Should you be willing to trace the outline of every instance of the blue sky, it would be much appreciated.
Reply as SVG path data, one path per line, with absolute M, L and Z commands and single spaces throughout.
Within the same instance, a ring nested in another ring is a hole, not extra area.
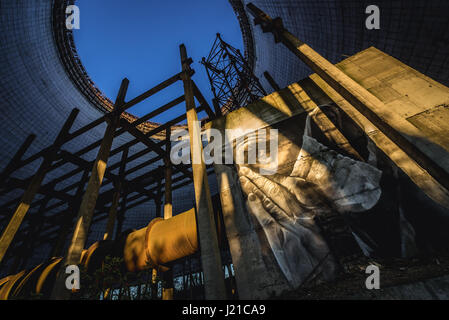
M 211 105 L 212 94 L 204 68 L 199 62 L 203 56 L 207 56 L 211 48 L 217 32 L 229 43 L 243 51 L 243 44 L 237 18 L 227 0 L 168 0 L 164 1 L 150 0 L 77 0 L 76 4 L 80 9 L 80 30 L 74 30 L 75 43 L 82 62 L 89 75 L 96 84 L 111 100 L 115 99 L 121 80 L 126 76 L 130 81 L 127 100 L 133 98 L 180 71 L 179 44 L 185 43 L 189 56 L 194 60 L 193 67 L 197 73 L 192 77 Z M 183 94 L 182 83 L 178 82 L 173 88 L 166 89 L 142 103 L 128 110 L 136 116 L 141 116 Z M 184 103 L 154 119 L 152 121 L 165 122 L 185 112 Z

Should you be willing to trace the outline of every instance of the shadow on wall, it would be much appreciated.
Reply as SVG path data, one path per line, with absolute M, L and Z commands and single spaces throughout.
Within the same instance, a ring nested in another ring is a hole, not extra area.
M 343 150 L 328 140 L 315 123 L 314 114 L 302 113 L 270 127 L 279 130 L 279 165 L 277 173 L 270 176 L 259 174 L 263 164 L 237 165 L 240 184 L 246 199 L 247 210 L 257 229 L 263 252 L 270 255 L 266 260 L 274 262 L 292 287 L 299 287 L 311 281 L 330 280 L 334 278 L 339 267 L 338 256 L 359 252 L 372 257 L 407 257 L 430 254 L 448 249 L 449 237 L 446 231 L 449 226 L 449 216 L 446 210 L 431 200 L 379 150 L 369 141 L 365 135 L 348 117 L 331 103 L 319 107 L 351 143 L 365 161 L 352 158 Z M 322 225 L 337 217 L 344 221 L 346 230 L 328 230 Z M 280 90 L 280 97 L 286 104 L 296 98 L 290 90 Z M 276 107 L 263 100 L 257 102 L 260 109 Z M 339 232 L 350 234 L 352 239 L 335 239 Z M 309 91 L 309 96 L 315 96 Z

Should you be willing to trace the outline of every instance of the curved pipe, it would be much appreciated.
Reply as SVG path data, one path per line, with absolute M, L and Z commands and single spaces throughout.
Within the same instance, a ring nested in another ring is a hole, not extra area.
M 148 226 L 139 230 L 131 232 L 116 241 L 100 241 L 95 243 L 82 253 L 80 264 L 90 272 L 100 268 L 106 256 L 123 257 L 125 269 L 130 272 L 135 272 L 153 268 L 157 268 L 161 270 L 167 270 L 166 264 L 193 254 L 198 250 L 198 242 L 195 213 L 195 209 L 192 209 L 166 220 L 159 218 L 152 220 Z M 53 258 L 48 262 L 40 265 L 29 271 L 24 271 L 0 280 L 0 300 L 13 299 L 23 297 L 30 297 L 34 294 L 40 295 L 44 298 L 49 298 L 63 258 Z

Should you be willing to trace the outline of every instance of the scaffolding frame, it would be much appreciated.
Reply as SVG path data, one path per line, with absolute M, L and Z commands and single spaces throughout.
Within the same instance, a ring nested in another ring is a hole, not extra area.
M 246 59 L 243 56 L 240 51 L 224 41 L 219 33 L 218 33 L 208 57 L 203 57 L 201 62 L 204 66 L 206 70 L 214 97 L 213 103 L 216 114 L 225 114 L 245 106 L 267 95 L 259 80 L 254 74 Z
M 112 189 L 98 193 L 92 224 L 108 218 L 112 204 L 120 203 L 122 213 L 153 199 L 156 205 L 160 204 L 167 186 L 166 170 L 169 165 L 171 170 L 169 185 L 170 190 L 176 190 L 192 183 L 193 177 L 191 168 L 183 164 L 170 164 L 167 160 L 170 156 L 170 131 L 188 118 L 186 113 L 179 116 L 146 132 L 139 125 L 186 101 L 183 95 L 131 122 L 128 117 L 121 117 L 125 111 L 184 78 L 186 71 L 189 77 L 195 73 L 193 69 L 178 73 L 138 96 L 126 102 L 124 98 L 129 81 L 125 78 L 122 83 L 122 101 L 117 101 L 114 109 L 97 119 L 72 132 L 70 132 L 80 110 L 73 109 L 53 144 L 26 158 L 24 156 L 37 136 L 29 135 L 0 175 L 0 195 L 4 195 L 14 190 L 24 190 L 23 195 L 6 202 L 1 207 L 0 220 L 3 225 L 9 219 L 9 224 L 2 232 L 0 251 L 0 263 L 8 250 L 17 249 L 26 242 L 33 241 L 34 246 L 57 239 L 51 254 L 60 253 L 67 238 L 63 233 L 69 232 L 88 181 L 89 173 L 94 169 L 97 160 L 89 161 L 82 157 L 89 152 L 101 149 L 107 134 L 107 129 L 104 137 L 75 152 L 64 149 L 64 145 L 106 122 L 109 126 L 116 121 L 115 129 L 110 131 L 110 140 L 128 132 L 134 139 L 110 151 L 108 157 L 122 153 L 121 160 L 105 168 L 103 186 L 114 184 Z M 39 209 L 33 216 L 43 217 L 43 213 L 57 209 L 67 204 L 70 210 L 63 209 L 44 221 L 46 226 L 39 233 L 39 240 L 30 238 L 33 226 L 32 224 L 20 230 L 20 235 L 16 236 L 29 209 Z M 215 118 L 214 113 L 192 79 L 192 94 L 200 104 L 195 109 L 197 113 L 204 111 L 208 114 L 208 118 L 201 120 L 203 124 Z M 15 178 L 11 175 L 23 167 L 37 162 L 42 159 L 40 166 L 33 175 L 24 179 Z M 59 176 L 44 184 L 42 183 L 47 174 L 69 163 L 77 167 Z M 165 162 L 165 166 L 160 166 L 132 179 L 126 179 L 129 175 L 161 160 Z M 59 184 L 72 180 L 80 173 L 84 176 L 78 181 L 74 181 L 60 190 L 55 187 Z M 130 148 L 139 143 L 145 145 L 144 149 L 129 156 Z M 149 159 L 128 169 L 128 164 L 145 156 Z M 158 142 L 153 139 L 158 135 L 162 135 L 166 138 Z M 44 195 L 43 199 L 33 201 L 36 194 Z M 213 168 L 209 165 L 207 175 L 213 173 Z M 55 204 L 47 205 L 53 199 L 57 200 Z M 117 169 L 121 170 L 118 175 L 112 172 Z M 15 237 L 15 247 L 10 245 Z M 75 191 L 74 196 L 69 193 Z

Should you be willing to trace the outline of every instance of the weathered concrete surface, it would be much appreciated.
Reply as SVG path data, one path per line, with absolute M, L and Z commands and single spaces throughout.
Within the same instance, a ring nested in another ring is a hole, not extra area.
M 415 251 L 416 223 L 412 226 L 408 220 L 410 216 L 402 204 L 408 195 L 402 192 L 402 201 L 396 194 L 385 195 L 380 185 L 381 179 L 395 183 L 390 188 L 400 188 L 394 169 L 387 166 L 388 172 L 383 173 L 376 168 L 378 150 L 382 151 L 422 189 L 429 192 L 440 204 L 446 201 L 447 191 L 406 153 L 318 77 L 314 75 L 310 78 L 358 125 L 358 129 L 372 141 L 362 147 L 368 150 L 366 156 L 367 163 L 357 161 L 359 148 L 351 158 L 337 154 L 343 151 L 338 142 L 343 141 L 352 148 L 352 141 L 343 135 L 336 142 L 332 135 L 324 133 L 320 137 L 326 140 L 325 147 L 306 134 L 312 132 L 309 121 L 315 121 L 320 131 L 335 130 L 341 135 L 342 123 L 338 116 L 331 120 L 328 112 L 322 112 L 326 117 L 322 123 L 316 115 L 318 101 L 322 100 L 297 83 L 270 95 L 243 109 L 238 110 L 209 124 L 207 128 L 219 129 L 224 136 L 226 129 L 248 129 L 247 132 L 226 132 L 229 141 L 260 129 L 279 129 L 279 164 L 276 176 L 263 177 L 255 173 L 262 167 L 258 164 L 239 166 L 237 172 L 233 166 L 215 165 L 219 186 L 225 224 L 236 273 L 238 290 L 245 287 L 242 297 L 253 297 L 246 289 L 258 288 L 259 297 L 267 297 L 272 292 L 294 287 L 303 281 L 309 267 L 303 260 L 310 254 L 329 251 L 319 246 L 320 232 L 314 229 L 312 221 L 304 228 L 283 228 L 288 219 L 306 213 L 312 217 L 328 212 L 336 211 L 343 214 L 370 212 L 370 219 L 381 213 L 378 219 L 386 219 L 384 211 L 388 207 L 392 214 L 384 223 L 390 224 L 390 219 L 397 219 L 397 230 L 389 229 L 385 234 L 386 239 L 400 238 L 401 247 L 407 246 Z M 347 62 L 345 66 L 363 82 L 371 70 L 376 75 L 381 74 L 381 82 L 374 78 L 369 81 L 378 85 L 368 88 L 384 105 L 389 107 L 388 113 L 395 113 L 393 120 L 401 117 L 401 123 L 407 122 L 411 115 L 417 124 L 424 121 L 418 117 L 430 106 L 424 96 L 432 94 L 425 89 L 423 95 L 408 95 L 408 90 L 414 90 L 406 80 L 429 83 L 428 89 L 440 98 L 433 98 L 431 105 L 445 102 L 447 88 L 420 74 L 374 48 L 359 53 L 367 57 L 363 62 L 371 65 L 362 71 Z M 295 242 L 288 234 L 296 232 L 302 236 L 294 253 L 287 248 Z M 426 152 L 437 151 L 433 156 L 439 164 L 439 156 L 447 154 L 446 150 L 433 147 L 421 151 Z M 400 103 L 408 110 L 414 110 L 414 114 L 407 114 L 403 109 L 395 110 L 393 102 L 401 95 Z M 364 225 L 375 230 L 377 245 L 382 235 L 378 222 L 375 226 Z M 273 216 L 282 228 L 272 231 L 268 223 Z M 372 249 L 360 237 L 356 238 L 368 255 Z M 278 245 L 276 235 L 280 231 L 286 244 Z M 305 183 L 285 184 L 293 178 L 303 179 Z M 441 117 L 447 111 L 438 106 L 436 114 Z M 298 261 L 289 259 L 298 252 L 302 252 Z M 314 238 L 307 238 L 307 229 L 313 230 Z M 395 77 L 399 77 L 401 85 L 395 88 Z M 369 63 L 376 57 L 381 57 L 374 66 Z M 434 144 L 445 140 L 445 136 L 441 135 L 438 142 L 434 137 Z M 422 139 L 428 139 L 423 126 Z M 294 195 L 290 202 L 288 195 L 283 196 L 286 192 Z M 257 197 L 262 201 L 257 205 L 253 203 Z M 324 275 L 332 268 L 323 267 Z M 404 250 L 403 255 L 411 254 L 410 249 Z M 421 231 L 418 236 L 426 238 L 426 234 Z M 303 246 L 309 246 L 309 252 L 302 250 Z M 298 199 L 300 204 L 297 209 L 294 204 Z M 283 212 L 286 218 L 278 221 Z M 386 249 L 380 245 L 378 253 Z M 272 277 L 266 277 L 270 268 Z M 390 93 L 394 86 L 397 93 Z M 422 129 L 416 126 L 414 132 Z M 397 124 L 392 120 L 391 127 Z M 330 122 L 333 126 L 326 128 Z M 379 66 L 385 60 L 385 65 Z
M 334 0 L 243 0 L 244 4 L 253 3 L 273 18 L 280 17 L 287 29 L 308 44 L 332 63 L 337 63 L 345 58 L 369 47 L 374 46 L 438 81 L 447 85 L 449 84 L 449 62 L 446 58 L 449 53 L 447 33 L 449 1 L 441 0 L 390 0 L 362 1 Z M 248 27 L 252 32 L 256 57 L 255 72 L 267 90 L 271 89 L 262 73 L 268 71 L 280 86 L 284 87 L 307 76 L 312 72 L 306 65 L 298 62 L 295 56 L 280 44 L 275 44 L 272 35 L 263 33 L 261 28 Z M 380 30 L 368 30 L 365 26 L 366 15 L 365 8 L 372 4 L 378 5 L 381 12 Z
M 180 47 L 180 52 L 183 74 L 182 78 L 185 97 L 186 111 L 186 115 L 190 140 L 190 145 L 192 164 L 191 163 L 195 194 L 195 204 L 197 219 L 198 234 L 200 245 L 202 267 L 204 276 L 205 298 L 211 300 L 221 300 L 226 299 L 226 290 L 224 280 L 224 275 L 217 235 L 216 224 L 210 191 L 203 154 L 203 149 L 200 124 L 197 113 L 193 88 L 193 82 L 190 77 L 189 73 L 191 70 L 185 45 L 183 43 Z
M 370 48 L 336 65 L 350 77 L 364 87 L 383 102 L 389 113 L 394 113 L 396 118 L 400 118 L 409 124 L 424 122 L 426 111 L 435 107 L 441 111 L 441 104 L 446 104 L 449 97 L 449 89 L 374 48 Z M 433 200 L 444 207 L 449 208 L 449 194 L 447 189 L 440 184 L 446 180 L 444 176 L 440 176 L 438 181 L 412 156 L 403 150 L 397 143 L 392 140 L 338 93 L 322 80 L 319 76 L 314 74 L 310 77 L 323 92 L 345 112 L 365 133 L 376 146 L 381 150 L 420 188 Z M 412 136 L 403 133 L 408 130 L 404 130 L 391 118 L 385 116 L 383 120 L 389 122 L 390 126 L 395 129 L 417 147 L 443 169 L 447 166 L 449 157 L 444 140 L 438 137 L 447 136 L 447 131 L 444 126 L 439 130 L 432 126 L 434 132 L 438 130 L 439 134 L 431 134 L 425 126 L 419 127 L 412 125 L 419 134 Z M 422 87 L 418 88 L 421 94 L 416 95 L 415 83 L 420 83 Z M 399 81 L 400 87 L 395 81 L 396 77 Z M 425 97 L 434 96 L 430 100 Z
M 275 92 L 244 108 L 239 109 L 206 125 L 205 129 L 213 128 L 219 130 L 224 134 L 224 130 L 229 129 L 239 129 L 244 125 L 243 129 L 256 131 L 258 129 L 263 128 L 289 118 L 295 115 L 306 112 L 301 104 L 312 104 L 312 108 L 316 105 L 306 94 L 304 90 L 293 90 L 289 87 L 278 92 Z M 236 136 L 229 136 L 230 140 L 238 137 Z
M 362 211 L 370 208 L 379 200 L 380 190 L 378 185 L 380 172 L 371 166 L 340 155 L 340 161 L 336 161 L 337 153 L 326 148 L 313 152 L 312 146 L 303 135 L 305 131 L 307 114 L 311 120 L 316 113 L 317 106 L 300 86 L 295 84 L 279 92 L 274 93 L 247 107 L 236 111 L 210 124 L 207 128 L 216 128 L 231 141 L 249 132 L 267 128 L 279 130 L 278 141 L 278 166 L 274 176 L 267 179 L 257 174 L 264 165 L 258 164 L 239 166 L 240 170 L 238 174 L 233 166 L 215 165 L 215 170 L 218 178 L 225 225 L 235 269 L 239 294 L 248 298 L 263 298 L 298 286 L 309 278 L 323 278 L 329 280 L 333 277 L 336 267 L 328 248 L 313 220 L 313 216 L 320 213 L 335 210 L 324 204 L 330 200 L 325 200 L 322 195 L 327 192 L 340 206 L 342 211 L 348 211 L 349 206 L 354 211 Z M 313 119 L 323 131 L 340 133 L 340 138 L 336 142 L 333 134 L 324 135 L 338 147 L 341 141 L 350 148 L 349 143 L 330 120 L 325 116 L 325 128 L 318 119 Z M 334 179 L 330 179 L 337 169 L 339 163 L 353 167 L 352 174 L 343 174 L 345 179 L 337 183 L 343 176 L 336 174 Z M 328 154 L 329 167 L 316 165 L 312 168 L 302 163 L 314 157 L 319 160 L 307 164 L 322 163 L 323 154 Z M 361 174 L 355 168 L 359 162 L 362 172 L 364 167 L 374 169 Z M 372 185 L 367 189 L 363 180 L 368 183 L 366 176 L 374 177 Z M 270 208 L 281 206 L 274 212 L 264 206 L 267 201 L 273 204 Z M 281 220 L 266 224 L 272 214 Z M 307 169 L 302 178 L 300 168 L 294 168 L 296 164 Z M 304 178 L 312 177 L 317 178 L 312 182 L 307 182 Z M 373 197 L 369 202 L 362 190 Z M 285 243 L 278 243 L 280 238 L 284 238 Z M 225 131 L 229 129 L 240 129 L 241 131 Z M 259 199 L 260 205 L 250 199 Z M 294 179 L 301 180 L 290 184 Z M 321 276 L 310 276 L 316 273 Z
M 449 133 L 449 113 L 448 109 L 449 101 L 449 88 L 416 71 L 398 60 L 373 47 L 371 47 L 343 61 L 337 65 L 342 71 L 366 89 L 384 103 L 386 109 L 377 111 L 379 116 L 392 127 L 420 149 L 425 154 L 433 159 L 437 159 L 438 164 L 447 172 L 449 172 L 449 146 L 446 139 Z M 410 124 L 419 129 L 416 135 L 410 134 L 409 126 Z M 435 118 L 447 125 L 439 126 Z M 388 112 L 390 117 L 382 117 Z
M 237 173 L 234 168 L 224 165 L 214 165 L 216 175 L 217 173 L 223 215 L 227 236 L 232 257 L 238 291 L 240 299 L 264 299 L 270 296 L 278 294 L 289 288 L 288 284 L 281 274 L 279 269 L 274 266 L 271 261 L 267 260 L 267 256 L 264 252 L 258 236 L 258 233 L 247 211 L 245 200 L 243 196 L 239 182 Z
M 222 164 L 215 164 L 214 168 L 217 176 L 225 226 L 234 266 L 239 297 L 243 299 L 263 299 L 278 294 L 290 288 L 279 268 L 275 265 L 273 255 L 265 249 L 258 235 L 263 235 L 263 231 L 255 225 L 248 212 L 239 181 L 239 177 L 234 166 L 229 166 Z M 310 99 L 300 98 L 301 92 L 297 92 L 295 96 L 280 93 L 274 93 L 247 107 L 240 109 L 214 121 L 206 126 L 206 129 L 214 128 L 219 130 L 224 138 L 226 129 L 239 129 L 245 124 L 244 129 L 251 131 L 256 131 L 305 112 L 299 101 L 306 103 L 314 103 Z M 231 141 L 239 136 L 238 132 L 228 133 L 227 138 Z M 284 165 L 288 162 L 289 155 L 279 162 Z

